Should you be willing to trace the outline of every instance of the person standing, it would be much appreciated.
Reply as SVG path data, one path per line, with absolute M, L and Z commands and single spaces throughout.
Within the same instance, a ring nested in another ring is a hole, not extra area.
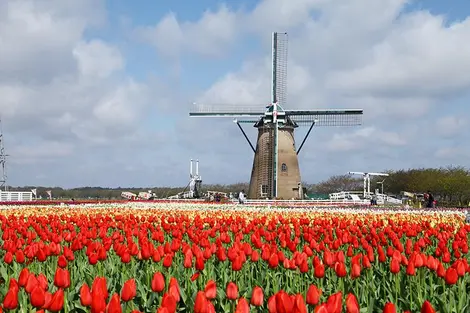
M 431 192 L 429 190 L 427 193 L 427 197 L 426 202 L 427 200 L 426 207 L 427 208 L 433 208 L 434 206 L 434 198 Z
M 244 204 L 245 202 L 245 197 L 244 190 L 243 190 L 239 193 L 238 200 L 239 200 L 239 204 Z

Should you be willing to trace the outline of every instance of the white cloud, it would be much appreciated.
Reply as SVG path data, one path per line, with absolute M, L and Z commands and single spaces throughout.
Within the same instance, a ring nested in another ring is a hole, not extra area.
M 466 146 L 460 147 L 450 146 L 452 147 L 443 147 L 436 149 L 435 154 L 434 154 L 436 158 L 447 160 L 452 162 L 463 158 L 468 158 L 470 155 L 469 151 Z
M 108 77 L 114 72 L 123 68 L 123 64 L 124 62 L 120 52 L 117 48 L 108 45 L 102 41 L 98 40 L 93 40 L 89 42 L 81 42 L 77 44 L 73 51 L 73 54 L 77 60 L 79 69 L 81 75 L 87 78 L 94 78 L 103 79 Z
M 10 156 L 8 164 L 10 181 L 25 184 L 33 183 L 34 177 L 47 177 L 51 184 L 75 184 L 86 179 L 74 164 L 88 159 L 100 169 L 100 152 L 107 155 L 106 162 L 112 167 L 115 162 L 129 161 L 128 154 L 118 154 L 114 152 L 122 145 L 134 148 L 147 146 L 146 138 L 155 139 L 153 131 L 142 136 L 142 123 L 146 118 L 151 103 L 150 98 L 156 96 L 160 89 L 158 84 L 138 82 L 125 73 L 125 59 L 118 47 L 107 41 L 89 35 L 94 27 L 101 27 L 106 21 L 105 1 L 99 0 L 70 1 L 58 0 L 16 1 L 0 1 L 0 110 L 5 136 L 5 149 Z M 48 182 L 39 180 L 38 185 Z M 42 171 L 49 173 L 45 176 Z
M 160 20 L 136 28 L 131 34 L 152 45 L 164 59 L 157 60 L 184 67 L 191 60 L 201 67 L 207 66 L 207 72 L 196 73 L 180 68 L 187 76 L 177 84 L 167 77 L 157 77 L 152 81 L 139 81 L 128 73 L 140 73 L 126 53 L 134 53 L 140 46 L 125 50 L 133 42 L 124 42 L 118 28 L 112 31 L 119 39 L 114 43 L 107 41 L 105 36 L 93 36 L 93 27 L 103 27 L 108 23 L 104 0 L 26 0 L 22 1 L 0 1 L 0 111 L 6 125 L 8 150 L 24 168 L 13 167 L 10 175 L 28 183 L 29 177 L 37 177 L 37 184 L 55 183 L 54 179 L 69 183 L 67 176 L 82 184 L 173 184 L 179 172 L 186 178 L 186 158 L 198 157 L 208 164 L 206 177 L 213 182 L 247 181 L 253 157 L 240 132 L 230 121 L 187 120 L 186 103 L 196 102 L 214 104 L 263 106 L 270 101 L 270 31 L 289 32 L 288 108 L 365 108 L 364 125 L 360 128 L 315 128 L 301 154 L 301 163 L 302 175 L 312 181 L 334 174 L 331 169 L 343 173 L 354 167 L 360 170 L 415 166 L 439 166 L 443 162 L 468 163 L 465 150 L 455 148 L 457 134 L 465 141 L 463 114 L 453 112 L 445 117 L 436 108 L 456 106 L 455 98 L 470 90 L 470 64 L 469 60 L 470 18 L 447 23 L 447 17 L 423 11 L 405 11 L 411 1 L 399 0 L 298 0 L 292 1 L 262 0 L 252 10 L 232 8 L 226 5 L 201 11 L 200 17 L 185 22 L 180 12 L 170 11 Z M 210 85 L 191 99 L 186 97 L 201 85 Z M 243 61 L 231 57 L 240 50 L 248 50 Z M 59 173 L 40 171 L 54 162 Z M 255 129 L 245 127 L 252 138 L 257 136 Z M 140 22 L 136 16 L 131 16 L 130 26 Z M 215 75 L 219 77 L 210 84 L 206 79 Z M 306 129 L 298 129 L 299 136 Z
M 385 131 L 371 127 L 365 127 L 349 133 L 335 134 L 332 139 L 328 142 L 327 147 L 329 151 L 355 151 L 364 149 L 369 150 L 381 145 L 396 147 L 402 146 L 407 143 L 403 136 L 395 132 Z
M 175 13 L 173 12 L 168 13 L 157 25 L 148 27 L 140 27 L 136 29 L 136 33 L 144 40 L 153 44 L 160 53 L 168 57 L 179 57 L 180 53 L 187 52 L 194 52 L 211 57 L 215 56 L 219 56 L 228 49 L 230 45 L 237 37 L 239 31 L 238 26 L 237 12 L 233 12 L 225 5 L 220 5 L 217 11 L 206 10 L 197 22 L 179 22 Z
M 470 47 L 461 43 L 470 41 L 470 18 L 446 27 L 443 16 L 435 16 L 425 11 L 403 15 L 397 22 L 384 39 L 372 49 L 373 53 L 369 64 L 351 71 L 338 71 L 329 78 L 329 85 L 338 90 L 345 90 L 351 93 L 360 93 L 369 92 L 376 95 L 396 96 L 400 97 L 404 95 L 421 96 L 445 95 L 467 88 L 470 84 L 470 61 L 468 57 L 470 53 Z
M 468 127 L 468 121 L 467 119 L 463 117 L 453 116 L 444 116 L 446 117 L 442 117 L 437 120 L 436 125 L 437 133 L 442 136 L 447 137 L 451 137 L 456 135 L 467 127 Z
M 283 2 L 273 1 L 262 1 L 254 10 L 238 17 L 243 31 L 258 34 L 265 53 L 262 57 L 245 59 L 239 70 L 225 74 L 197 98 L 198 102 L 222 105 L 265 103 L 269 99 L 270 81 L 269 33 L 273 30 L 289 31 L 288 108 L 364 108 L 364 126 L 359 129 L 338 129 L 331 131 L 318 128 L 311 134 L 316 142 L 305 145 L 303 158 L 310 159 L 313 153 L 319 163 L 312 167 L 301 167 L 309 173 L 319 171 L 325 173 L 329 167 L 320 162 L 332 162 L 332 159 L 322 159 L 323 151 L 355 153 L 356 163 L 363 163 L 358 167 L 390 166 L 386 164 L 375 165 L 377 160 L 386 158 L 394 166 L 439 166 L 448 159 L 442 159 L 447 147 L 436 153 L 436 145 L 448 145 L 453 143 L 439 142 L 433 137 L 437 132 L 450 136 L 459 130 L 463 122 L 454 120 L 437 120 L 440 106 L 458 106 L 454 100 L 470 87 L 470 68 L 468 47 L 461 44 L 470 40 L 470 18 L 446 24 L 446 16 L 434 15 L 426 11 L 405 11 L 410 3 L 403 0 L 391 0 L 379 2 L 371 0 L 361 0 L 352 2 L 336 1 L 303 1 Z M 466 165 L 463 154 L 453 151 L 454 159 Z M 206 122 L 196 121 L 192 127 L 201 129 Z M 205 139 L 219 138 L 212 133 L 206 132 Z M 235 38 L 233 44 L 243 44 L 239 39 Z M 255 136 L 255 130 L 248 135 Z M 227 121 L 227 129 L 232 125 Z
M 58 158 L 63 158 L 70 157 L 75 151 L 74 147 L 71 143 L 63 142 L 43 141 L 39 143 L 16 145 L 12 147 L 9 152 L 15 158 L 12 158 L 12 163 L 17 164 L 23 165 L 28 164 L 35 164 L 43 162 L 54 162 Z

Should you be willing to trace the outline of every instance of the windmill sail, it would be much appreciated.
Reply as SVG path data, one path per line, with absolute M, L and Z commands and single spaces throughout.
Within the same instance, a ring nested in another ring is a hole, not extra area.
M 284 109 L 287 102 L 287 71 L 288 49 L 288 37 L 287 33 L 273 33 L 272 62 L 272 103 L 276 103 Z

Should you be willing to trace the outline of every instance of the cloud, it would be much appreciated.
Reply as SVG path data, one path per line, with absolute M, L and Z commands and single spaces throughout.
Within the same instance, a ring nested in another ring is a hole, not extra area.
M 467 57 L 469 50 L 460 43 L 469 41 L 470 31 L 470 18 L 449 22 L 447 17 L 411 7 L 411 1 L 397 0 L 382 1 L 364 0 L 351 2 L 337 1 L 305 1 L 290 2 L 262 1 L 253 11 L 237 16 L 244 32 L 256 35 L 263 44 L 264 54 L 245 59 L 239 69 L 224 74 L 197 98 L 198 103 L 232 106 L 236 104 L 253 106 L 269 101 L 270 79 L 270 59 L 269 34 L 271 30 L 289 31 L 288 100 L 287 108 L 311 109 L 320 108 L 364 108 L 364 127 L 356 130 L 337 128 L 327 130 L 316 128 L 304 149 L 301 160 L 315 159 L 317 164 L 302 168 L 307 175 L 314 172 L 324 177 L 332 174 L 331 164 L 340 158 L 330 153 L 344 153 L 353 154 L 357 167 L 366 170 L 372 165 L 378 170 L 392 166 L 400 168 L 412 166 L 438 166 L 447 161 L 455 162 L 456 158 L 444 158 L 450 154 L 438 154 L 439 158 L 433 158 L 437 144 L 450 145 L 429 139 L 436 133 L 436 127 L 441 128 L 441 132 L 456 132 L 448 127 L 444 131 L 441 123 L 436 123 L 441 106 L 462 106 L 455 101 L 459 97 L 469 97 L 464 93 L 470 86 L 470 64 Z M 192 126 L 202 131 L 208 122 L 197 120 Z M 207 130 L 204 137 L 209 141 L 217 135 Z M 239 39 L 234 37 L 232 45 L 244 43 Z M 388 164 L 379 164 L 379 159 L 386 157 Z M 459 158 L 461 164 L 468 164 L 464 158 Z M 325 152 L 329 155 L 329 159 L 322 159 Z M 303 131 L 299 128 L 297 142 Z M 256 131 L 248 133 L 254 139 Z M 228 120 L 225 128 L 231 127 Z M 252 164 L 244 164 L 248 169 Z
M 349 71 L 337 71 L 331 75 L 329 83 L 332 88 L 354 94 L 368 92 L 376 96 L 400 97 L 404 95 L 417 97 L 428 96 L 446 96 L 452 93 L 462 91 L 470 85 L 470 62 L 467 56 L 470 52 L 470 47 L 459 43 L 470 41 L 470 18 L 446 26 L 444 16 L 435 16 L 427 12 L 417 12 L 404 15 L 398 19 L 386 39 L 381 41 L 372 48 L 371 61 L 365 66 Z
M 88 79 L 89 78 L 94 78 L 103 79 L 108 77 L 116 71 L 121 70 L 124 65 L 124 61 L 120 52 L 117 48 L 108 45 L 102 41 L 98 40 L 93 40 L 89 42 L 79 42 L 73 50 L 73 54 L 77 61 L 80 74 Z
M 238 21 L 237 17 L 238 13 L 232 11 L 225 5 L 220 5 L 216 11 L 206 10 L 197 22 L 179 22 L 177 16 L 174 12 L 170 12 L 154 26 L 141 27 L 137 27 L 135 32 L 141 39 L 150 43 L 163 55 L 167 57 L 179 57 L 181 53 L 194 52 L 210 57 L 219 56 L 228 49 L 230 45 L 237 36 L 238 30 Z
M 444 137 L 451 137 L 456 135 L 463 130 L 467 125 L 468 124 L 466 119 L 462 117 L 454 116 L 444 116 L 446 117 L 442 117 L 437 120 L 436 127 L 438 134 Z
M 141 13 L 129 12 L 126 18 L 107 8 L 104 0 L 65 1 L 61 0 L 0 1 L 0 111 L 5 133 L 7 151 L 12 155 L 9 162 L 9 178 L 15 184 L 60 185 L 182 185 L 187 178 L 187 159 L 200 158 L 204 183 L 248 181 L 254 156 L 232 120 L 208 119 L 190 119 L 187 115 L 190 103 L 254 106 L 262 108 L 269 102 L 271 85 L 270 34 L 272 30 L 289 32 L 288 91 L 287 108 L 312 109 L 337 108 L 364 108 L 363 126 L 358 128 L 315 127 L 300 155 L 303 180 L 313 182 L 352 170 L 364 171 L 452 164 L 469 165 L 467 150 L 456 147 L 469 140 L 463 117 L 468 115 L 470 77 L 469 48 L 464 43 L 470 40 L 470 17 L 459 19 L 413 7 L 414 1 L 396 0 L 330 0 L 261 0 L 254 7 L 221 5 L 214 8 L 196 8 L 186 12 L 159 7 L 161 18 L 144 23 Z M 165 74 L 166 66 L 178 64 L 179 80 Z M 253 142 L 258 133 L 249 125 L 243 125 Z M 131 36 L 114 25 L 125 20 Z M 299 143 L 307 129 L 298 127 L 295 137 Z M 146 50 L 157 51 L 154 56 Z
M 47 142 L 42 142 L 39 144 L 16 145 L 8 152 L 13 156 L 11 161 L 15 164 L 24 165 L 28 164 L 33 165 L 39 162 L 48 162 L 53 163 L 56 158 L 64 158 L 69 157 L 75 152 L 72 144 L 64 142 L 58 142 L 51 141 Z
M 45 184 L 70 186 L 92 183 L 94 178 L 85 177 L 75 164 L 92 163 L 96 169 L 94 175 L 103 177 L 101 184 L 107 179 L 102 165 L 105 161 L 109 167 L 117 169 L 124 162 L 129 162 L 129 154 L 133 151 L 120 152 L 121 145 L 143 151 L 148 144 L 147 140 L 161 141 L 167 139 L 156 130 L 143 130 L 149 111 L 157 109 L 151 99 L 159 94 L 162 85 L 155 81 L 140 81 L 127 74 L 126 60 L 119 46 L 103 39 L 95 38 L 89 35 L 107 23 L 107 14 L 104 1 L 87 0 L 83 1 L 1 1 L 0 8 L 0 79 L 0 110 L 5 138 L 5 148 L 10 157 L 7 164 L 11 184 Z
M 440 159 L 453 160 L 458 160 L 462 158 L 467 158 L 470 156 L 470 152 L 466 149 L 461 147 L 457 147 L 453 146 L 455 147 L 446 147 L 438 148 L 435 152 L 435 156 Z
M 368 149 L 373 149 L 379 145 L 393 146 L 397 147 L 406 145 L 406 140 L 396 132 L 385 131 L 377 129 L 373 127 L 365 127 L 350 133 L 342 134 L 335 134 L 332 139 L 327 145 L 328 150 L 333 151 L 354 151 Z

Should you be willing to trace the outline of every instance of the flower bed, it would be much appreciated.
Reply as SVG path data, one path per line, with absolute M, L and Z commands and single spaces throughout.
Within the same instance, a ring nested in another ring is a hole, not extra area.
M 468 233 L 470 228 L 464 221 L 465 215 L 457 211 L 402 211 L 346 209 L 327 210 L 310 208 L 284 209 L 205 204 L 163 203 L 117 203 L 108 205 L 41 206 L 35 207 L 11 206 L 0 211 L 2 246 L 0 268 L 0 298 L 3 310 L 22 309 L 26 312 L 48 310 L 52 312 L 172 312 L 302 312 L 313 311 L 317 313 L 366 312 L 465 312 L 470 304 Z

